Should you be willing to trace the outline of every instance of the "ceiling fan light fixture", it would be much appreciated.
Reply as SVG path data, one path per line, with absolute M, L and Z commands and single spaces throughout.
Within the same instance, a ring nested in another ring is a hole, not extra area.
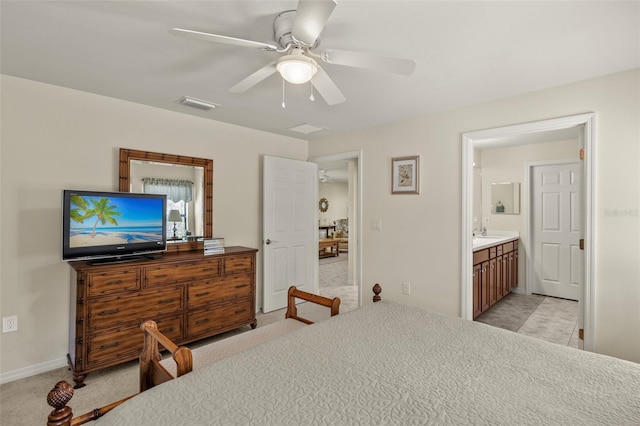
M 292 84 L 302 84 L 311 80 L 318 70 L 318 66 L 314 60 L 305 56 L 299 55 L 288 55 L 282 57 L 277 61 L 276 68 L 277 70 L 286 81 Z

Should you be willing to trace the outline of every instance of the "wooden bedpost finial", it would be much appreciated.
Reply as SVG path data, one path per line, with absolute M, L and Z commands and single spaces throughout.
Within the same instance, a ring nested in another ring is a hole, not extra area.
M 381 297 L 378 295 L 380 294 L 382 290 L 380 285 L 377 283 L 373 286 L 372 290 L 374 294 L 373 299 L 373 303 L 377 302 L 381 300 Z
M 47 395 L 47 404 L 55 409 L 49 414 L 47 425 L 50 426 L 65 426 L 70 425 L 73 415 L 71 408 L 66 405 L 72 397 L 74 392 L 73 386 L 65 381 L 59 381 Z

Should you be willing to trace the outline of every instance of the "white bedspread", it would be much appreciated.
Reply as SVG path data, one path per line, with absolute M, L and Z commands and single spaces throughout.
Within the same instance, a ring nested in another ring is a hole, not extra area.
M 228 358 L 223 359 L 177 379 L 151 389 L 118 407 L 96 423 L 100 425 L 323 425 L 422 424 L 445 425 L 640 425 L 640 365 L 545 342 L 488 326 L 423 310 L 385 302 L 380 302 L 301 329 Z

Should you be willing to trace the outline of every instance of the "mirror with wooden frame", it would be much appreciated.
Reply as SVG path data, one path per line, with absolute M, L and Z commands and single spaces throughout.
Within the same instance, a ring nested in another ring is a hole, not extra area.
M 189 209 L 185 206 L 183 211 L 184 225 L 184 235 L 179 238 L 169 238 L 167 248 L 168 252 L 199 250 L 203 248 L 202 238 L 207 239 L 212 237 L 213 171 L 213 160 L 201 158 L 136 150 L 121 148 L 119 152 L 119 191 L 126 192 L 142 192 L 142 179 L 151 178 L 172 178 L 178 173 L 193 173 L 193 198 L 197 200 Z M 187 232 L 187 228 L 195 232 Z

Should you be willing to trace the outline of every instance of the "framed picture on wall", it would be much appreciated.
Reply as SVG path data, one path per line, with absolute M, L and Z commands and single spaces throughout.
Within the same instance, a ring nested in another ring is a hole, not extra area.
M 410 156 L 406 157 L 400 157 L 392 158 L 392 194 L 419 194 L 419 156 Z

